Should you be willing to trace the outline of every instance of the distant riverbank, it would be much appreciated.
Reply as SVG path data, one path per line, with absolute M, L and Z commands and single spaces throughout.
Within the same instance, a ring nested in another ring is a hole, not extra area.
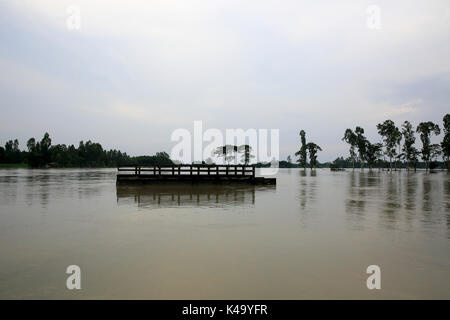
M 26 164 L 4 164 L 0 163 L 0 168 L 27 168 L 30 167 Z

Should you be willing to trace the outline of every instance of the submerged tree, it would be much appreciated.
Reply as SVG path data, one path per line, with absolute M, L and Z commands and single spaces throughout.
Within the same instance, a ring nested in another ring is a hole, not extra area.
M 443 156 L 443 160 L 444 160 L 448 171 L 449 169 L 450 171 L 450 114 L 446 114 L 443 119 L 443 123 L 444 123 L 443 127 L 444 135 L 443 141 L 441 143 L 441 147 Z
M 398 128 L 397 128 L 392 120 L 387 120 L 377 125 L 378 132 L 383 138 L 385 146 L 385 154 L 389 157 L 390 170 L 392 170 L 392 160 L 397 154 L 396 150 L 396 146 L 401 140 L 401 134 Z
M 310 142 L 306 145 L 306 149 L 307 149 L 309 153 L 311 170 L 317 166 L 317 153 L 318 151 L 322 151 L 321 147 L 314 143 L 314 142 Z
M 301 149 L 295 153 L 295 156 L 299 156 L 298 163 L 299 161 L 299 165 L 305 169 L 306 169 L 307 159 L 307 155 L 306 138 L 306 134 L 304 130 L 301 130 L 299 134 L 301 138 Z
M 366 149 L 365 147 L 366 153 L 366 159 L 370 170 L 371 170 L 379 158 L 382 156 L 382 145 L 381 143 L 377 143 L 373 144 L 366 140 Z
M 356 140 L 356 145 L 358 149 L 359 158 L 361 162 L 361 168 L 363 171 L 364 167 L 364 161 L 366 157 L 366 152 L 367 140 L 363 134 L 364 134 L 364 129 L 358 126 L 355 128 Z
M 349 153 L 350 151 L 350 157 L 352 161 L 353 170 L 355 167 L 355 159 L 356 157 L 355 148 L 357 144 L 357 136 L 351 129 L 347 128 L 342 139 L 343 141 L 347 142 L 350 146 Z
M 430 137 L 431 134 L 440 135 L 440 129 L 438 125 L 430 121 L 426 122 L 423 122 L 419 124 L 416 130 L 420 134 L 420 138 L 422 142 L 422 148 L 421 152 L 422 158 L 426 165 L 426 170 L 430 169 L 430 163 L 432 159 L 440 153 L 439 145 L 435 144 L 431 144 Z
M 418 151 L 414 146 L 416 138 L 415 139 L 413 127 L 409 121 L 405 121 L 402 126 L 402 132 L 404 139 L 404 144 L 402 150 L 402 155 L 405 160 L 406 164 L 406 169 L 408 170 L 411 168 L 417 169 L 416 168 Z

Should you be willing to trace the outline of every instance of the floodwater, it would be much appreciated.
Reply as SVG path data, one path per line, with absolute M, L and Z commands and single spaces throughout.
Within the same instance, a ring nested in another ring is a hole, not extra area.
M 279 169 L 276 186 L 212 185 L 116 186 L 114 169 L 52 169 L 46 170 L 0 169 L 0 299 L 77 299 L 81 298 L 194 299 L 417 299 L 450 299 L 450 175 L 446 173 L 368 172 L 353 171 L 333 172 L 324 169 L 313 172 L 296 169 Z M 67 290 L 66 285 L 66 267 L 77 264 L 81 269 L 81 290 Z M 369 290 L 366 285 L 368 265 L 379 265 L 381 272 L 381 289 Z

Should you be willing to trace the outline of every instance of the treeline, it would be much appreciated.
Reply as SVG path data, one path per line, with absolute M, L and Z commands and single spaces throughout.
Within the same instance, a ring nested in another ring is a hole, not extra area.
M 49 134 L 45 133 L 42 139 L 38 141 L 34 138 L 30 138 L 27 142 L 27 151 L 20 150 L 19 143 L 17 139 L 6 142 L 5 147 L 0 147 L 0 163 L 7 164 L 26 164 L 31 167 L 37 168 L 48 167 L 114 167 L 120 165 L 129 165 L 133 164 L 146 165 L 172 165 L 173 163 L 166 152 L 159 152 L 152 156 L 141 156 L 133 157 L 119 150 L 104 150 L 100 143 L 96 143 L 89 140 L 85 142 L 81 141 L 78 146 L 61 144 L 53 145 Z
M 419 123 L 415 130 L 409 121 L 405 121 L 399 129 L 392 120 L 387 120 L 377 125 L 378 134 L 382 137 L 382 143 L 371 143 L 364 135 L 364 128 L 357 126 L 354 131 L 350 128 L 346 129 L 342 140 L 346 142 L 350 145 L 350 160 L 354 169 L 356 162 L 360 162 L 360 167 L 364 169 L 365 163 L 370 168 L 383 166 L 391 170 L 404 167 L 407 169 L 417 169 L 420 157 L 426 170 L 440 166 L 437 160 L 440 155 L 447 169 L 449 169 L 450 149 L 450 114 L 446 114 L 443 119 L 443 125 L 444 137 L 441 143 L 437 144 L 431 143 L 431 135 L 439 136 L 441 132 L 440 126 L 430 121 Z M 416 137 L 416 133 L 419 135 L 422 145 L 420 150 L 415 147 Z M 338 166 L 336 159 L 334 164 Z
M 321 147 L 312 142 L 306 143 L 306 134 L 304 130 L 300 130 L 301 148 L 295 154 L 298 158 L 298 165 L 293 164 L 290 156 L 284 161 L 279 162 L 279 168 L 309 167 L 312 169 L 317 167 L 352 168 L 364 168 L 367 164 L 368 168 L 387 168 L 394 171 L 398 168 L 415 169 L 419 168 L 432 169 L 440 167 L 450 170 L 450 114 L 446 114 L 443 119 L 443 127 L 444 137 L 440 144 L 431 144 L 431 135 L 437 136 L 441 134 L 440 126 L 430 121 L 421 123 L 414 129 L 410 121 L 405 121 L 399 129 L 392 120 L 387 120 L 377 125 L 378 132 L 382 139 L 382 143 L 371 143 L 364 135 L 365 131 L 362 127 L 358 126 L 353 130 L 349 128 L 345 130 L 342 140 L 349 144 L 349 158 L 339 157 L 331 163 L 320 163 L 317 159 L 317 152 L 322 151 Z M 417 133 L 423 145 L 420 150 L 415 147 Z M 257 166 L 262 167 L 270 166 L 270 163 L 258 163 Z M 441 155 L 443 161 L 437 161 Z M 309 163 L 306 161 L 309 153 Z

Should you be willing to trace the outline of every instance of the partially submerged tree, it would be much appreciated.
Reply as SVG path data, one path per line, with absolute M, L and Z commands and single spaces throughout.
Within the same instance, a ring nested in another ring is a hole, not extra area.
M 364 167 L 364 161 L 366 157 L 366 152 L 367 140 L 363 134 L 364 134 L 364 129 L 358 126 L 355 128 L 356 140 L 356 146 L 358 150 L 359 158 L 361 162 L 361 168 L 363 171 Z
M 317 166 L 317 153 L 318 151 L 322 151 L 321 147 L 314 143 L 314 142 L 310 142 L 306 145 L 306 149 L 307 149 L 309 153 L 311 170 Z
M 306 169 L 307 161 L 307 155 L 306 138 L 306 134 L 304 130 L 301 130 L 299 134 L 301 138 L 301 146 L 300 150 L 295 153 L 295 156 L 299 156 L 298 163 L 299 161 L 299 165 L 305 169 Z
M 442 142 L 441 143 L 441 147 L 442 151 L 443 159 L 445 162 L 448 171 L 449 169 L 450 171 L 450 114 L 446 114 L 443 119 L 443 125 L 444 137 Z
M 430 169 L 430 163 L 433 158 L 437 156 L 440 152 L 439 145 L 435 144 L 431 144 L 430 137 L 431 134 L 440 135 L 440 129 L 438 125 L 430 121 L 427 122 L 423 122 L 419 124 L 416 130 L 420 134 L 420 138 L 422 142 L 422 148 L 421 152 L 422 158 L 426 165 L 426 170 Z
M 416 168 L 418 151 L 414 146 L 416 138 L 415 139 L 414 133 L 415 133 L 411 124 L 409 121 L 405 121 L 402 126 L 402 132 L 404 139 L 404 144 L 402 150 L 402 155 L 406 163 L 406 169 L 408 170 L 411 168 L 417 169 Z
M 392 120 L 387 120 L 377 125 L 378 132 L 383 138 L 385 146 L 385 154 L 389 157 L 390 170 L 392 170 L 392 160 L 397 154 L 396 150 L 396 146 L 401 139 L 401 134 L 398 128 L 397 128 Z
M 366 149 L 366 154 L 365 154 L 369 169 L 372 169 L 375 164 L 379 159 L 382 155 L 382 145 L 381 143 L 377 143 L 373 144 L 366 140 L 366 146 L 365 151 Z
M 357 136 L 351 129 L 347 128 L 342 139 L 343 141 L 347 142 L 350 146 L 349 153 L 350 151 L 350 157 L 352 161 L 353 169 L 355 168 L 355 159 L 356 157 L 355 148 L 357 144 Z

